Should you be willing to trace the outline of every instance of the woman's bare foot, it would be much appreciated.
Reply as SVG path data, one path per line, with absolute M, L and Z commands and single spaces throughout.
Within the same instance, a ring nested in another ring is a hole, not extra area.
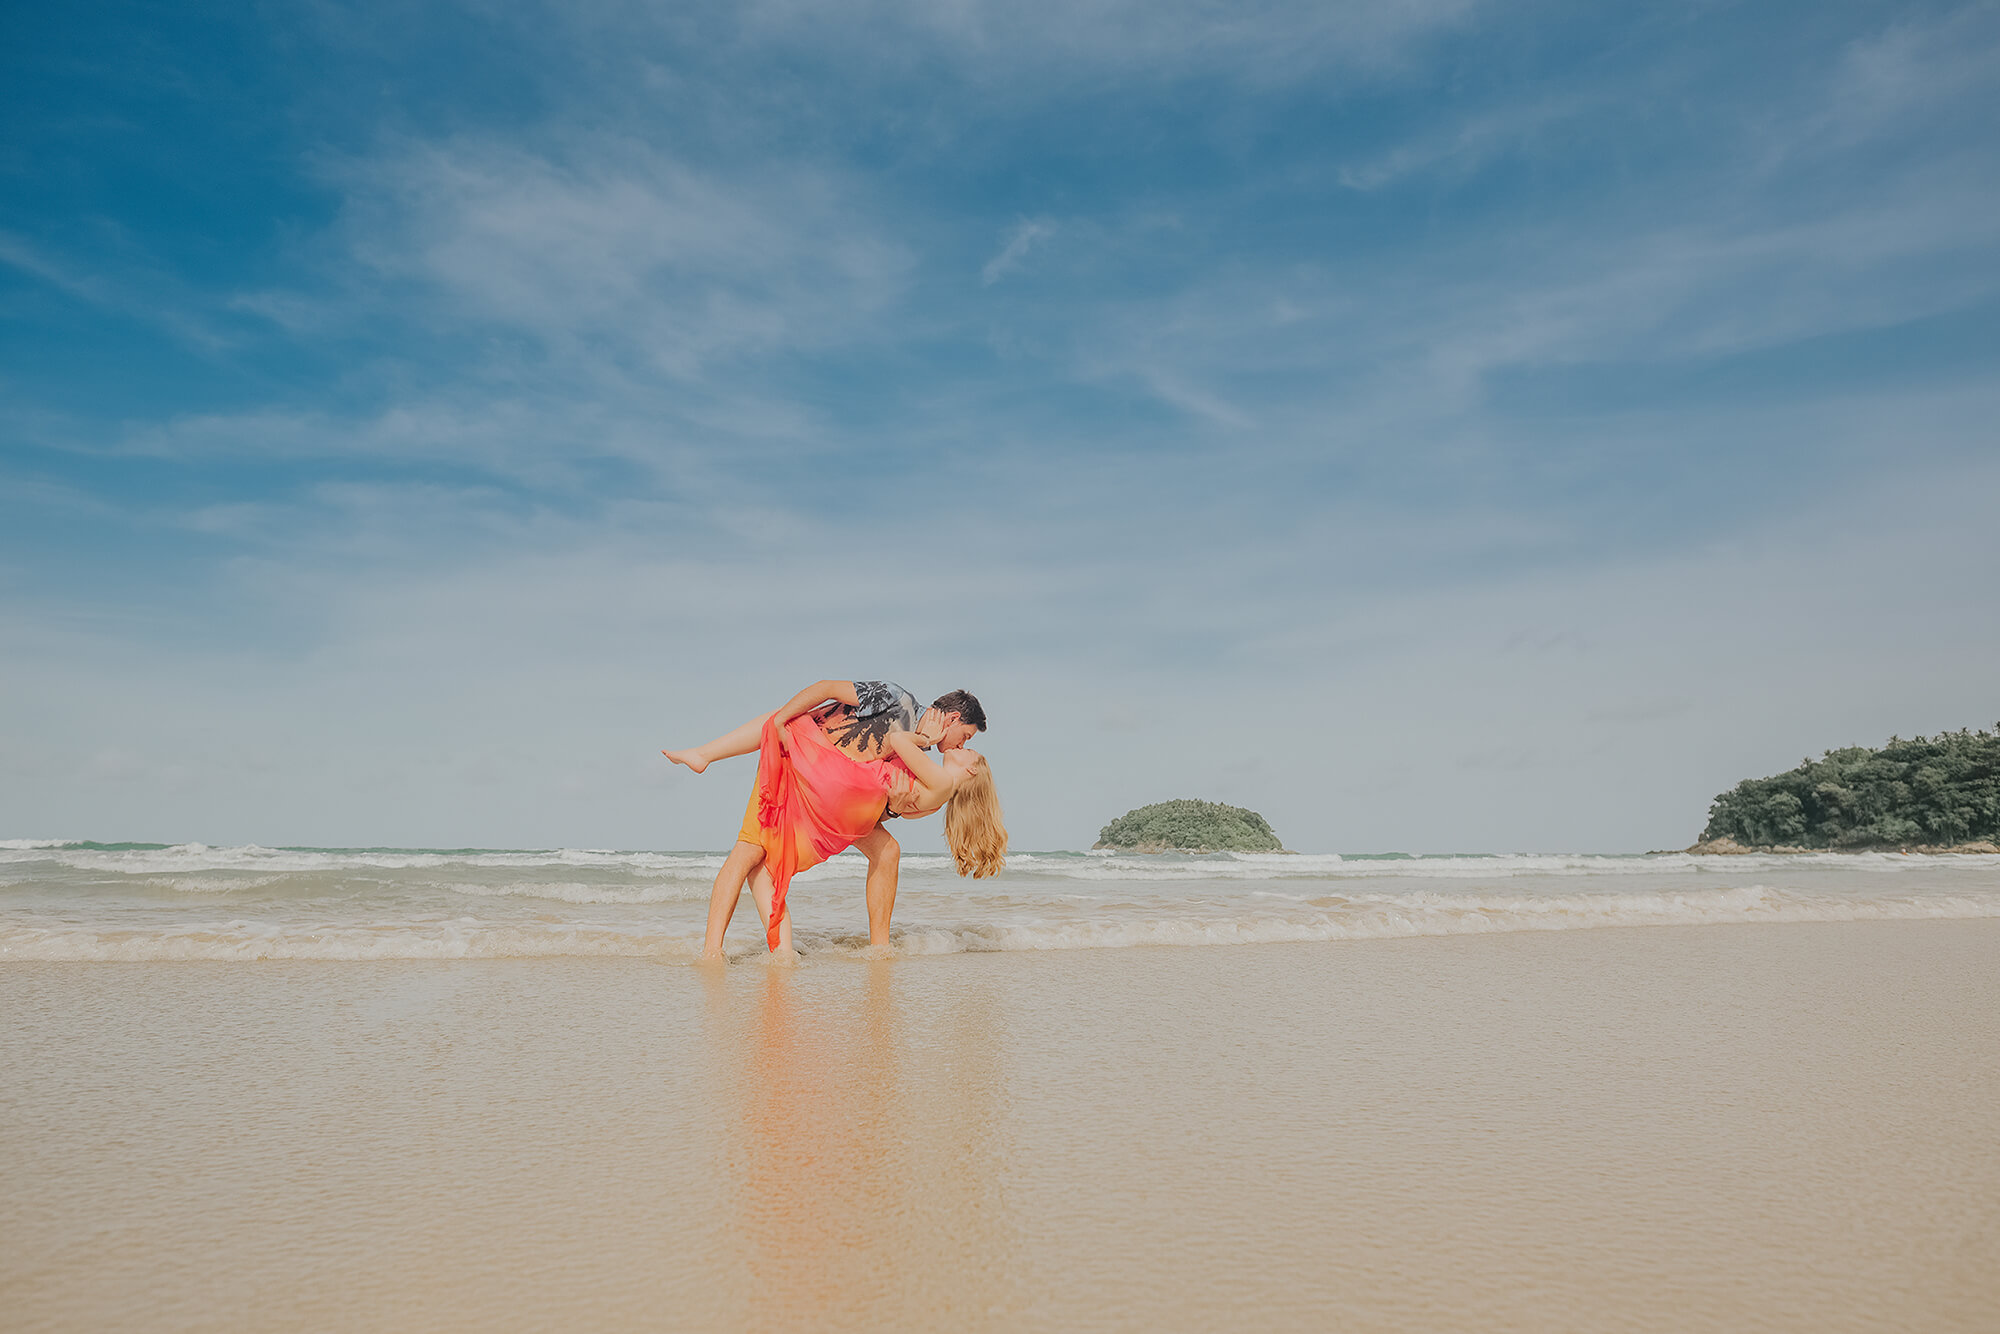
M 660 752 L 673 762 L 687 767 L 697 774 L 704 772 L 710 761 L 698 749 L 675 750 L 664 750 Z

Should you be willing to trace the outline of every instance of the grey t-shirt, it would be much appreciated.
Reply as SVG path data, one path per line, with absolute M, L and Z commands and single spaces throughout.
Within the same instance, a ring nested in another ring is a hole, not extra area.
M 854 711 L 855 717 L 865 719 L 886 716 L 892 719 L 891 730 L 914 731 L 923 708 L 913 693 L 895 683 L 887 681 L 854 681 L 854 685 L 859 702 Z
M 844 750 L 866 752 L 865 758 L 873 758 L 885 751 L 887 735 L 893 731 L 915 731 L 923 708 L 911 692 L 892 681 L 853 681 L 858 703 L 854 706 L 836 703 L 825 707 L 818 715 L 829 739 Z

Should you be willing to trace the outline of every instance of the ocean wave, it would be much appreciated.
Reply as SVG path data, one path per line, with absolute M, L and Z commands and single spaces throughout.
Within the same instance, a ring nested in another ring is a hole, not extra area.
M 1500 879 L 1530 877 L 1597 877 L 1726 874 L 1734 878 L 1746 872 L 1811 869 L 1902 872 L 1935 867 L 2000 867 L 2000 856 L 1974 854 L 1828 853 L 1751 854 L 1723 857 L 1679 853 L 1616 856 L 1595 854 L 1473 854 L 1377 857 L 1330 854 L 1095 855 L 1034 853 L 1009 856 L 1008 874 L 1027 874 L 1069 879 L 1177 881 L 1206 880 Z
M 1413 937 L 1631 927 L 1902 920 L 2000 918 L 2000 894 L 1848 895 L 1806 893 L 1754 884 L 1729 888 L 1665 892 L 1535 895 L 1367 894 L 1261 907 L 1215 901 L 1173 909 L 1094 910 L 908 923 L 895 936 L 897 951 L 909 954 L 1376 940 Z M 664 931 L 655 923 L 485 921 L 472 917 L 285 923 L 242 919 L 155 927 L 95 927 L 68 921 L 0 925 L 0 961 L 74 961 L 474 959 L 524 957 L 650 957 L 668 961 L 693 959 L 700 943 L 696 926 Z M 840 956 L 862 950 L 861 938 L 800 928 L 796 936 L 804 953 Z
M 723 862 L 723 853 L 662 853 L 591 849 L 511 850 L 330 849 L 270 848 L 259 845 L 215 846 L 198 843 L 125 847 L 76 843 L 35 843 L 3 850 L 37 855 L 32 859 L 52 861 L 66 868 L 124 875 L 148 875 L 241 870 L 297 873 L 436 869 L 458 867 L 481 869 L 528 869 L 565 867 L 603 870 L 653 878 L 710 878 Z M 17 861 L 28 859 L 17 855 L 0 860 Z
M 1590 854 L 1395 855 L 1287 854 L 1142 854 L 1043 851 L 1012 854 L 1006 878 L 1109 882 L 1431 880 L 1492 880 L 1531 877 L 1705 876 L 1818 869 L 1899 873 L 1935 868 L 2000 867 L 2000 857 L 1987 854 L 1815 853 L 1717 857 L 1671 854 L 1614 856 Z M 654 880 L 694 882 L 710 880 L 723 862 L 723 853 L 580 849 L 520 850 L 462 849 L 321 849 L 205 845 L 102 844 L 74 841 L 17 839 L 0 841 L 0 865 L 51 862 L 60 868 L 124 877 L 227 873 L 306 874 L 412 871 L 422 872 L 568 870 Z M 810 880 L 859 880 L 865 873 L 865 861 L 849 852 L 805 873 Z M 951 874 L 950 858 L 935 853 L 905 853 L 905 872 Z

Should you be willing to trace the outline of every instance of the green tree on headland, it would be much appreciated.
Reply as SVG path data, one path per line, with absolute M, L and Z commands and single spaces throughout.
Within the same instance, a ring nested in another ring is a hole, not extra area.
M 1220 803 L 1184 799 L 1158 803 L 1138 808 L 1116 819 L 1102 829 L 1096 848 L 1154 851 L 1172 850 L 1189 851 L 1283 852 L 1282 845 L 1263 816 L 1253 811 Z
M 1790 846 L 1833 849 L 1954 844 L 1978 840 L 2000 840 L 2000 730 L 1960 731 L 1931 738 L 1893 739 L 1881 749 L 1854 747 L 1828 751 L 1821 760 L 1807 760 L 1791 771 L 1768 778 L 1746 780 L 1714 799 L 1702 842 L 1727 838 L 1745 846 Z

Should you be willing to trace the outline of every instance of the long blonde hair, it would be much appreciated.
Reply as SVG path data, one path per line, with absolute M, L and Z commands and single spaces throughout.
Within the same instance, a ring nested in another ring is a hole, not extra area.
M 990 768 L 983 756 L 961 780 L 945 810 L 945 836 L 960 875 L 981 878 L 995 875 L 1004 867 L 1008 838 Z

